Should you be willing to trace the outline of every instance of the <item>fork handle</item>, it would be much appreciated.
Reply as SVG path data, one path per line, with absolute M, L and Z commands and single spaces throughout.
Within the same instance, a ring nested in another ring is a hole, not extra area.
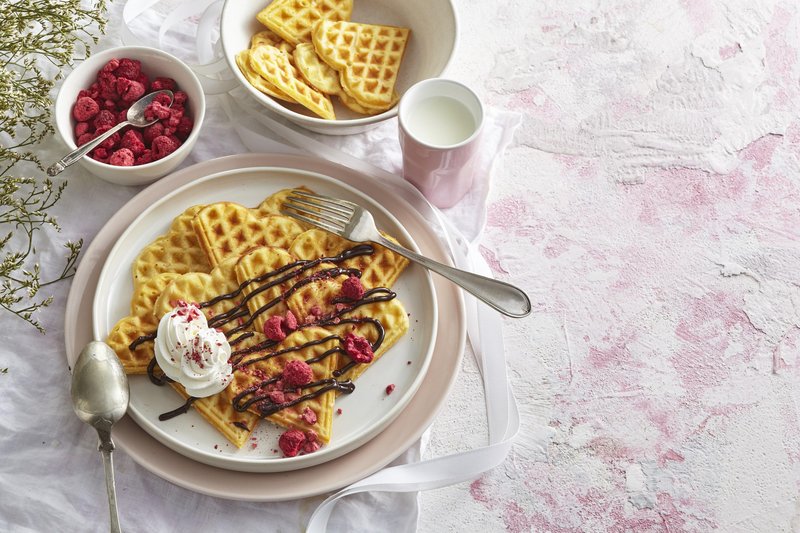
M 463 288 L 477 298 L 496 310 L 510 317 L 519 318 L 526 316 L 531 312 L 531 304 L 527 295 L 520 289 L 510 284 L 487 277 L 451 267 L 415 253 L 380 236 L 378 243 L 394 252 L 407 258 L 442 276 Z

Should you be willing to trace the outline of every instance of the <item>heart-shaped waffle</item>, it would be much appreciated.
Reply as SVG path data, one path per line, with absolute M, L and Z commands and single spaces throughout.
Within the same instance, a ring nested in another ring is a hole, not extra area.
M 238 257 L 250 249 L 259 246 L 268 246 L 287 247 L 303 230 L 299 223 L 288 217 L 275 215 L 259 218 L 250 209 L 235 203 L 226 202 L 211 205 L 200 211 L 192 222 L 199 242 L 211 264 L 216 265 L 230 257 Z
M 295 103 L 293 99 L 284 93 L 273 84 L 264 78 L 252 68 L 250 61 L 250 50 L 243 50 L 236 55 L 236 63 L 242 73 L 251 85 L 260 91 L 268 95 L 291 103 Z
M 190 207 L 174 219 L 167 233 L 157 239 L 142 250 L 134 261 L 132 268 L 135 288 L 160 273 L 167 272 L 182 274 L 188 272 L 209 272 L 211 268 L 193 230 L 192 221 L 196 214 L 206 206 L 199 205 Z
M 409 28 L 366 24 L 342 21 L 321 20 L 315 27 L 312 33 L 312 41 L 320 58 L 340 73 L 340 82 L 345 92 L 364 106 L 381 107 L 390 107 L 393 96 L 401 62 L 410 33 Z

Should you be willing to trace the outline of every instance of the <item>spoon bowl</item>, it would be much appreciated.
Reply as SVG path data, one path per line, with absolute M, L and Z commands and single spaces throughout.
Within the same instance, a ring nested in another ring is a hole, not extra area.
M 71 396 L 74 411 L 80 420 L 93 427 L 97 431 L 100 443 L 99 448 L 103 456 L 107 492 L 109 501 L 110 523 L 112 533 L 120 531 L 111 453 L 114 449 L 111 433 L 112 428 L 126 413 L 130 397 L 128 380 L 123 368 L 115 353 L 107 344 L 97 341 L 92 341 L 82 350 L 74 366 L 71 384 Z

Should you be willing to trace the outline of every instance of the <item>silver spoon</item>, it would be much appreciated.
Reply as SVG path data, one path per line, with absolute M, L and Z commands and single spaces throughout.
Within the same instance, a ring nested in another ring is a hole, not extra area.
M 73 368 L 71 387 L 71 396 L 74 410 L 80 420 L 96 429 L 100 439 L 99 449 L 102 453 L 109 502 L 111 533 L 120 533 L 112 459 L 112 453 L 114 446 L 111 436 L 112 426 L 126 414 L 129 401 L 129 384 L 123 368 L 115 353 L 107 344 L 97 341 L 92 341 L 82 350 Z
M 153 124 L 160 119 L 145 120 L 145 110 L 160 94 L 168 94 L 171 107 L 173 100 L 173 93 L 169 90 L 159 90 L 146 95 L 131 105 L 127 112 L 125 121 L 121 122 L 98 137 L 77 148 L 65 156 L 59 161 L 52 165 L 47 170 L 47 174 L 52 177 L 57 175 L 67 167 L 73 164 L 120 129 L 126 126 L 145 127 Z

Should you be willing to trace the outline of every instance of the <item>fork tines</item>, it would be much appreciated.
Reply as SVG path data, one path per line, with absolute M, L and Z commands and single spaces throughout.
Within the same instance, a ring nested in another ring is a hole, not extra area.
M 322 228 L 337 234 L 341 234 L 351 219 L 354 212 L 353 203 L 338 199 L 306 192 L 301 190 L 294 190 L 291 195 L 287 197 L 283 204 L 284 209 L 281 213 L 299 220 Z

